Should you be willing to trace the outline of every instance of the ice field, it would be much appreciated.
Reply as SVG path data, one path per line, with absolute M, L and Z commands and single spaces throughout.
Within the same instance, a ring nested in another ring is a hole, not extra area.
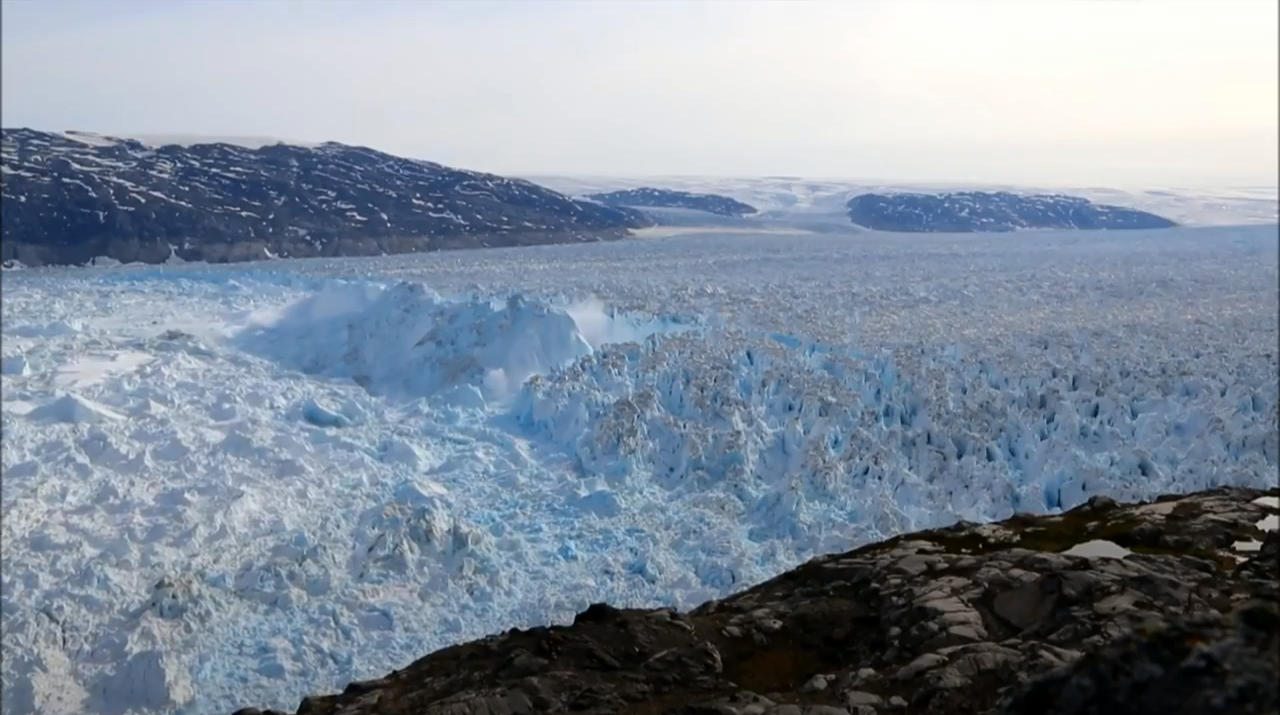
M 246 705 L 294 709 L 301 697 L 385 673 L 442 646 L 515 627 L 566 621 L 591 602 L 688 607 L 741 589 L 817 555 L 922 527 L 1070 508 L 1096 494 L 1131 499 L 1225 484 L 1274 485 L 1278 461 L 1277 226 L 1261 225 L 1138 232 L 1037 232 L 991 235 L 657 233 L 619 243 L 325 261 L 8 271 L 3 274 L 3 709 L 5 713 L 227 713 Z

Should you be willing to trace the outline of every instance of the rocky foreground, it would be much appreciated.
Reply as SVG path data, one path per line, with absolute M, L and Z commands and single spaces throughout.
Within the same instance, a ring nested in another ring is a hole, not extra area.
M 1059 516 L 1018 516 L 996 525 L 970 524 L 913 534 L 813 561 L 743 593 L 682 613 L 665 610 L 621 610 L 598 603 L 577 616 L 572 626 L 517 630 L 439 651 L 380 679 L 350 684 L 342 694 L 305 698 L 297 715 L 407 714 L 502 715 L 555 712 L 738 715 L 856 715 L 930 713 L 1028 715 L 1248 713 L 1280 713 L 1280 531 L 1275 531 L 1280 489 L 1269 490 L 1221 489 L 1131 506 L 1100 498 Z

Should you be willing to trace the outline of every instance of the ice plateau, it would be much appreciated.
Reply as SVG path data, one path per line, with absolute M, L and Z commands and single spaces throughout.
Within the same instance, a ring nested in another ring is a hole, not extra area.
M 301 696 L 386 672 L 436 648 L 516 626 L 563 622 L 592 603 L 688 607 L 759 582 L 816 555 L 919 528 L 1070 508 L 1097 494 L 1129 500 L 1220 485 L 1272 486 L 1277 466 L 1276 226 L 1176 230 L 1133 237 L 1048 232 L 1034 237 L 930 235 L 905 246 L 883 237 L 697 235 L 630 242 L 363 260 L 14 271 L 4 273 L 3 360 L 3 708 L 6 713 L 217 713 L 251 702 L 291 709 Z

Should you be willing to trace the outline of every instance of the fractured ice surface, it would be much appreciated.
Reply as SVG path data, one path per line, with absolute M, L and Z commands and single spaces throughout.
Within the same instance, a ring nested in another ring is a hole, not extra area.
M 1264 228 L 1127 237 L 1044 234 L 1028 239 L 933 236 L 905 243 L 876 236 L 725 236 L 366 260 L 5 273 L 4 358 L 21 355 L 24 367 L 1 370 L 3 453 L 3 709 L 5 713 L 225 713 L 250 703 L 292 709 L 303 694 L 339 690 L 350 680 L 381 675 L 434 649 L 508 628 L 567 620 L 589 603 L 688 606 L 741 589 L 824 552 L 925 526 L 1068 508 L 1097 493 L 1128 500 L 1222 484 L 1273 486 L 1277 466 L 1276 233 Z
M 920 356 L 917 373 L 902 374 L 890 361 L 757 347 L 737 348 L 724 337 L 710 350 L 699 338 L 665 338 L 659 346 L 610 346 L 553 376 L 533 378 L 512 409 L 523 428 L 571 453 L 584 473 L 604 477 L 618 491 L 653 485 L 677 494 L 714 491 L 729 496 L 752 539 L 797 539 L 816 550 L 835 532 L 846 538 L 874 538 L 960 519 L 1004 518 L 1016 511 L 1066 510 L 1102 493 L 1125 499 L 1240 482 L 1256 483 L 1266 466 L 1277 463 L 1276 394 L 1260 373 L 1187 378 L 1177 367 L 1103 363 L 1051 371 L 1050 375 L 1007 376 L 986 364 L 954 358 L 947 350 Z

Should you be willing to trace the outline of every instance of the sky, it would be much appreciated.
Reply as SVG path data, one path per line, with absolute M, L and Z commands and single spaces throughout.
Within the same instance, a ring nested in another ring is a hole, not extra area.
M 0 116 L 3 126 L 134 135 L 268 136 L 301 141 L 339 141 L 472 169 L 512 175 L 707 176 L 789 175 L 824 178 L 1133 187 L 1277 184 L 1280 88 L 1277 0 L 692 0 L 209 0 L 4 0 L 0 9 Z

